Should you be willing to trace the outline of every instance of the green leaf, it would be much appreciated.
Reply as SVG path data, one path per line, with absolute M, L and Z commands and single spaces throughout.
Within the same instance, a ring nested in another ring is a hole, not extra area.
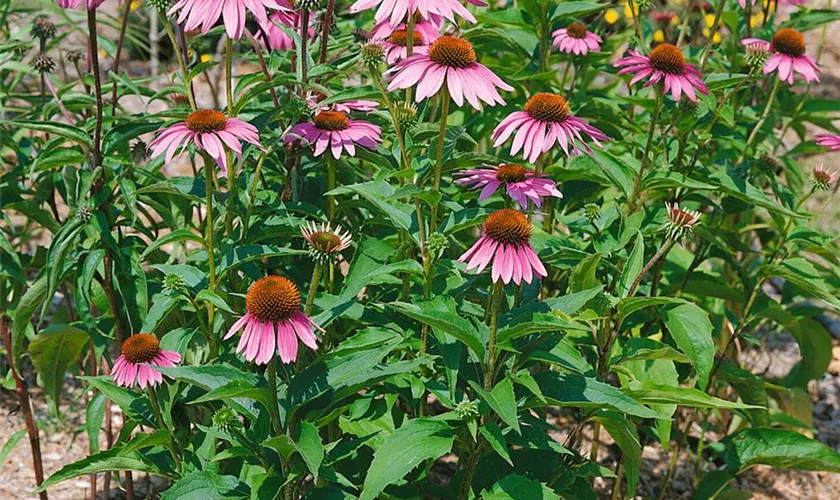
M 11 435 L 0 450 L 0 463 L 5 463 L 8 456 L 17 444 L 27 433 L 26 429 L 20 429 Z
M 270 412 L 273 408 L 273 404 L 269 387 L 258 387 L 249 382 L 242 380 L 234 380 L 226 384 L 212 389 L 203 395 L 192 401 L 188 404 L 198 404 L 210 401 L 235 399 L 236 398 L 248 398 L 253 399 L 259 402 Z
M 147 399 L 125 388 L 116 386 L 111 376 L 100 376 L 96 377 L 84 376 L 80 376 L 79 378 L 104 394 L 106 398 L 117 404 L 125 414 L 130 419 L 147 426 L 153 428 L 157 427 L 155 416 L 151 408 L 148 404 Z
M 46 133 L 60 136 L 75 142 L 88 149 L 92 149 L 92 141 L 89 135 L 82 129 L 58 122 L 53 121 L 49 122 L 22 120 L 10 121 L 6 123 L 13 127 L 17 127 Z
M 219 474 L 210 470 L 202 470 L 189 473 L 182 478 L 176 481 L 165 491 L 160 495 L 160 500 L 198 500 L 228 498 L 242 498 L 248 494 L 248 488 L 234 476 Z
M 642 269 L 644 264 L 644 239 L 641 231 L 637 231 L 636 239 L 632 250 L 622 269 L 617 287 L 618 294 L 620 298 L 626 297 L 633 283 L 638 276 Z
M 236 315 L 236 312 L 234 312 L 223 298 L 213 292 L 209 290 L 205 289 L 200 291 L 196 296 L 196 300 L 201 301 L 207 302 L 213 304 L 217 308 L 226 312 L 233 315 Z
M 221 258 L 217 272 L 220 274 L 230 270 L 251 261 L 272 257 L 278 257 L 306 255 L 307 251 L 303 250 L 266 245 L 251 244 L 253 245 L 239 245 L 224 253 Z
M 651 383 L 631 382 L 624 391 L 637 400 L 646 404 L 672 404 L 700 408 L 727 409 L 753 409 L 762 407 L 729 401 L 711 396 L 702 391 L 692 388 L 677 387 Z
M 824 301 L 831 305 L 836 311 L 840 311 L 840 300 L 830 292 L 825 281 L 816 269 L 812 263 L 802 258 L 789 258 L 778 264 L 770 265 L 765 267 L 762 274 L 768 277 L 778 277 L 789 281 L 803 290 Z
M 727 439 L 727 451 L 725 456 L 728 469 L 735 474 L 757 465 L 768 465 L 774 467 L 810 471 L 840 472 L 840 455 L 829 447 L 794 431 L 769 428 L 750 428 L 742 431 Z
M 413 319 L 426 324 L 439 331 L 447 333 L 463 343 L 474 352 L 479 359 L 484 359 L 484 344 L 474 326 L 466 319 L 454 310 L 454 301 L 445 297 L 437 297 L 430 301 L 418 302 L 413 304 L 402 302 L 391 302 L 388 306 Z
M 490 392 L 484 391 L 475 381 L 470 381 L 470 384 L 476 392 L 499 416 L 505 423 L 514 429 L 517 433 L 521 433 L 519 422 L 517 415 L 517 405 L 512 382 L 509 378 L 505 378 L 503 381 L 495 385 Z
M 17 305 L 14 312 L 14 317 L 11 328 L 12 348 L 13 357 L 16 366 L 21 366 L 21 356 L 23 352 L 24 341 L 27 329 L 31 327 L 32 318 L 35 312 L 44 299 L 46 293 L 48 280 L 46 275 L 42 274 L 39 278 L 34 281 L 24 293 Z
M 713 327 L 706 312 L 696 305 L 689 303 L 667 308 L 663 313 L 664 322 L 679 349 L 690 358 L 698 375 L 698 387 L 702 390 L 706 389 L 714 361 L 716 346 L 712 337 Z
M 751 205 L 764 208 L 771 212 L 790 217 L 802 218 L 803 216 L 786 208 L 775 200 L 767 196 L 765 192 L 750 184 L 746 179 L 739 177 L 731 172 L 727 171 L 718 171 L 711 174 L 708 181 L 718 184 L 720 190 Z
M 577 265 L 573 268 L 569 280 L 569 291 L 573 293 L 578 292 L 596 287 L 600 284 L 596 276 L 596 272 L 601 260 L 601 254 L 597 253 L 589 256 L 584 259 Z
M 178 229 L 163 235 L 145 249 L 141 255 L 141 259 L 146 257 L 150 253 L 159 248 L 166 245 L 181 241 L 192 241 L 200 243 L 202 247 L 206 244 L 204 238 L 188 229 Z
M 39 375 L 52 412 L 57 416 L 61 389 L 68 366 L 76 362 L 90 339 L 85 331 L 65 325 L 53 325 L 40 333 L 31 343 L 29 347 L 29 352 L 34 366 Z
M 295 446 L 317 482 L 320 468 L 325 456 L 325 450 L 320 437 L 317 426 L 305 421 L 300 423 L 300 435 Z
M 595 422 L 599 422 L 610 435 L 622 451 L 624 455 L 623 461 L 627 480 L 627 491 L 630 497 L 634 496 L 639 481 L 642 453 L 642 449 L 635 424 L 620 413 L 614 411 L 604 410 L 592 417 Z
M 171 473 L 162 469 L 157 465 L 137 452 L 122 454 L 122 447 L 116 447 L 109 450 L 92 455 L 73 463 L 66 465 L 47 479 L 36 489 L 35 493 L 43 491 L 61 482 L 78 477 L 109 471 L 133 471 L 172 477 Z
M 376 452 L 368 470 L 359 500 L 375 500 L 386 487 L 400 480 L 418 465 L 427 460 L 434 460 L 450 452 L 455 434 L 445 421 L 418 418 L 407 422 L 385 439 L 384 443 Z
M 407 231 L 412 232 L 414 208 L 408 204 L 393 200 L 395 192 L 394 188 L 387 182 L 379 180 L 339 187 L 326 194 L 338 195 L 345 194 L 357 194 L 370 203 L 379 211 L 384 215 L 386 215 L 396 227 Z
M 514 465 L 510 456 L 505 439 L 497 423 L 491 420 L 480 427 L 480 431 L 490 445 L 506 462 L 512 466 Z
M 594 408 L 606 408 L 642 418 L 653 418 L 658 415 L 652 410 L 644 406 L 618 389 L 595 379 L 571 373 L 563 374 L 555 372 L 541 372 L 534 376 L 549 404 L 567 407 Z
M 90 451 L 94 454 L 99 452 L 99 436 L 103 421 L 108 400 L 102 392 L 99 392 L 90 400 L 86 408 L 85 421 L 85 426 L 90 446 Z
M 506 343 L 517 338 L 534 333 L 544 333 L 571 330 L 582 331 L 590 331 L 587 326 L 554 314 L 534 314 L 531 321 L 523 322 L 507 328 L 500 329 L 497 335 L 498 343 Z
M 559 500 L 559 496 L 547 486 L 537 481 L 515 474 L 510 474 L 497 481 L 489 490 L 484 492 L 480 497 L 484 500 Z
M 631 314 L 637 311 L 651 306 L 655 306 L 667 304 L 683 304 L 688 303 L 684 300 L 671 297 L 626 297 L 621 300 L 618 305 L 618 309 L 621 322 Z
M 208 391 L 219 388 L 233 381 L 240 381 L 255 388 L 261 379 L 253 373 L 239 369 L 227 364 L 213 364 L 215 365 L 193 366 L 158 367 L 156 369 L 167 376 L 196 386 Z M 255 420 L 259 414 L 259 410 L 253 399 L 244 397 L 233 397 L 230 401 L 237 411 L 246 415 L 250 420 Z

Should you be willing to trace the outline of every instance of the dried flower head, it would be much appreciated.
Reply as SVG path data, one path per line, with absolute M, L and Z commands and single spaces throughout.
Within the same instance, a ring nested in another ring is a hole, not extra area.
M 66 59 L 72 63 L 76 63 L 81 60 L 84 56 L 83 52 L 78 49 L 72 49 L 66 52 Z
M 44 42 L 54 37 L 56 33 L 56 25 L 47 19 L 48 18 L 38 16 L 33 22 L 32 31 L 33 36 Z
M 41 73 L 51 73 L 56 67 L 55 63 L 50 57 L 43 55 L 39 55 L 33 59 L 32 66 Z
M 682 236 L 692 231 L 700 219 L 700 212 L 694 211 L 681 208 L 678 203 L 665 203 L 668 219 L 663 229 L 666 231 L 667 238 L 675 241 L 679 240 Z

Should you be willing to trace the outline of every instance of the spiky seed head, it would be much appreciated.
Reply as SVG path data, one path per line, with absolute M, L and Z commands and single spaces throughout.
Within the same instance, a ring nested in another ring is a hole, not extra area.
M 182 276 L 174 273 L 165 273 L 164 280 L 162 285 L 164 289 L 173 292 L 186 295 L 188 289 L 188 285 Z
M 66 58 L 70 63 L 75 63 L 81 60 L 84 56 L 81 50 L 75 49 L 70 49 L 66 54 Z
M 86 223 L 90 221 L 92 214 L 92 212 L 90 208 L 86 206 L 81 207 L 77 208 L 76 215 L 82 222 Z
M 770 50 L 766 45 L 756 43 L 745 46 L 745 57 L 748 64 L 754 72 L 763 68 L 770 55 Z
M 450 244 L 447 236 L 439 232 L 430 233 L 427 243 L 428 249 L 431 255 L 439 259 L 448 248 Z
M 480 415 L 478 403 L 475 401 L 469 401 L 465 400 L 457 404 L 454 410 L 455 414 L 463 421 L 471 421 L 477 419 Z
M 143 141 L 138 139 L 131 146 L 131 156 L 134 163 L 144 163 L 149 157 L 149 152 L 148 145 Z
M 361 57 L 365 65 L 372 67 L 378 66 L 384 60 L 384 46 L 380 43 L 375 41 L 366 43 L 361 48 Z
M 220 430 L 227 431 L 233 428 L 239 427 L 240 422 L 237 413 L 232 409 L 227 406 L 224 406 L 215 412 L 212 418 L 212 422 L 214 427 Z
M 311 11 L 316 11 L 320 9 L 322 4 L 321 0 L 299 0 L 296 5 L 301 9 Z
M 33 36 L 44 42 L 54 37 L 56 33 L 56 25 L 44 17 L 38 17 L 33 21 L 32 32 Z
M 41 73 L 51 73 L 56 67 L 55 63 L 50 57 L 43 55 L 39 55 L 33 59 L 32 66 Z
M 417 112 L 417 108 L 413 103 L 404 101 L 402 102 L 398 102 L 395 107 L 395 111 L 396 119 L 403 131 L 408 131 L 415 127 L 418 121 Z

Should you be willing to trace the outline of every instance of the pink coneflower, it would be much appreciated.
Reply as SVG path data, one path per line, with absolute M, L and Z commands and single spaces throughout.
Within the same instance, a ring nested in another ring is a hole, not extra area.
M 820 146 L 828 148 L 830 152 L 835 152 L 840 151 L 840 135 L 826 134 L 821 134 L 816 136 L 816 143 Z
M 644 79 L 648 79 L 644 86 L 650 86 L 664 79 L 664 92 L 668 94 L 670 90 L 673 100 L 678 101 L 683 93 L 693 102 L 697 101 L 695 89 L 703 94 L 708 95 L 708 90 L 699 72 L 692 64 L 686 63 L 684 54 L 679 48 L 671 44 L 663 43 L 654 48 L 648 57 L 629 50 L 630 56 L 619 59 L 614 66 L 623 68 L 617 73 L 621 75 L 631 73 L 635 74 L 629 83 L 632 85 Z
M 406 29 L 398 29 L 393 31 L 388 37 L 383 39 L 382 43 L 385 51 L 385 59 L 388 64 L 392 65 L 401 60 L 407 58 L 407 44 L 408 38 Z M 429 39 L 423 35 L 423 31 L 415 30 L 413 34 L 412 54 L 428 54 L 429 44 L 440 36 Z
M 262 25 L 262 31 L 265 35 L 267 46 L 272 50 L 278 50 L 283 51 L 295 49 L 295 43 L 293 38 L 277 25 L 278 24 L 288 27 L 291 32 L 298 32 L 301 21 L 298 12 L 294 11 L 289 3 L 288 10 L 279 10 L 270 15 L 265 25 Z M 310 39 L 315 39 L 316 35 L 315 27 L 316 21 L 315 17 L 311 16 L 309 20 L 310 27 L 308 31 L 308 35 Z
M 332 261 L 338 256 L 340 252 L 349 247 L 352 240 L 351 234 L 338 225 L 333 229 L 329 222 L 322 222 L 319 226 L 312 222 L 308 222 L 301 227 L 301 233 L 308 243 L 310 256 L 317 262 L 324 263 Z
M 601 147 L 600 140 L 608 141 L 609 137 L 599 130 L 573 115 L 567 102 L 562 96 L 551 93 L 537 93 L 526 102 L 524 110 L 511 113 L 493 131 L 494 148 L 506 142 L 517 131 L 510 152 L 514 157 L 522 148 L 523 158 L 534 164 L 540 154 L 549 151 L 557 142 L 567 155 L 580 153 L 579 145 L 591 154 L 592 150 L 583 140 L 583 134 L 588 135 L 597 146 Z
M 99 7 L 106 0 L 56 0 L 59 7 L 67 9 L 77 8 L 86 3 L 87 8 L 91 9 Z
M 440 33 L 443 21 L 439 16 L 434 16 L 430 19 L 425 19 L 421 17 L 417 16 L 414 31 L 420 33 L 424 41 L 428 44 L 441 36 Z M 393 27 L 388 21 L 383 21 L 375 26 L 370 35 L 370 40 L 385 40 L 396 31 L 401 30 L 407 30 L 407 24 L 403 22 Z
M 476 54 L 471 43 L 461 38 L 445 35 L 437 39 L 429 46 L 427 54 L 414 55 L 399 62 L 385 73 L 394 73 L 389 78 L 390 83 L 387 90 L 404 89 L 417 84 L 415 100 L 419 102 L 436 94 L 444 83 L 457 106 L 462 106 L 465 98 L 475 109 L 481 109 L 480 100 L 491 106 L 505 103 L 495 88 L 513 91 L 512 87 L 508 85 L 486 67 L 477 62 Z
M 381 127 L 363 120 L 350 120 L 346 112 L 336 111 L 320 111 L 314 118 L 312 122 L 299 123 L 290 129 L 284 140 L 287 145 L 299 138 L 307 141 L 310 145 L 314 145 L 314 156 L 320 156 L 329 146 L 335 159 L 339 158 L 342 150 L 346 150 L 350 156 L 355 156 L 355 143 L 374 150 L 381 139 Z
M 746 46 L 757 45 L 769 50 L 773 53 L 766 62 L 763 69 L 763 74 L 769 74 L 778 69 L 779 78 L 791 85 L 794 83 L 794 72 L 801 73 L 807 82 L 819 81 L 819 70 L 814 59 L 806 54 L 806 45 L 804 36 L 800 32 L 790 28 L 781 28 L 773 36 L 770 42 L 754 38 L 743 39 L 741 43 Z
M 239 39 L 244 33 L 247 16 L 246 11 L 251 12 L 256 20 L 261 26 L 265 26 L 269 23 L 266 9 L 275 9 L 282 10 L 288 8 L 274 0 L 180 0 L 169 9 L 167 15 L 171 16 L 180 11 L 177 20 L 178 24 L 183 24 L 186 31 L 193 31 L 200 28 L 202 33 L 207 33 L 215 24 L 222 16 L 228 37 Z
M 503 164 L 494 168 L 472 169 L 456 172 L 456 176 L 463 177 L 455 181 L 456 184 L 478 188 L 482 188 L 479 198 L 480 201 L 487 200 L 499 187 L 504 186 L 506 191 L 510 198 L 517 202 L 522 209 L 527 209 L 529 199 L 533 202 L 536 207 L 541 207 L 543 197 L 553 197 L 562 198 L 562 193 L 558 190 L 553 180 L 541 177 L 519 165 L 513 164 Z
M 153 368 L 152 366 L 171 367 L 182 360 L 180 354 L 174 351 L 161 350 L 159 341 L 154 335 L 146 333 L 139 333 L 126 338 L 121 347 L 121 354 L 114 364 L 111 373 L 117 386 L 131 387 L 137 384 L 142 389 L 160 384 L 163 380 L 162 374 Z
M 830 189 L 837 179 L 837 172 L 824 167 L 822 163 L 813 168 L 812 173 L 815 190 L 822 190 L 826 191 Z
M 223 171 L 227 172 L 227 165 L 224 145 L 241 156 L 242 151 L 240 140 L 256 145 L 259 149 L 264 150 L 260 143 L 256 127 L 237 118 L 226 118 L 222 112 L 215 110 L 208 109 L 195 111 L 188 115 L 185 121 L 177 123 L 168 127 L 155 138 L 150 145 L 153 157 L 157 156 L 166 151 L 166 160 L 167 164 L 175 156 L 176 152 L 192 143 L 215 159 Z
M 396 26 L 409 16 L 418 13 L 426 20 L 435 15 L 444 17 L 456 25 L 455 14 L 465 19 L 471 23 L 475 23 L 477 19 L 457 0 L 358 0 L 350 7 L 349 12 L 353 14 L 379 6 L 373 19 L 378 23 L 388 20 L 392 26 Z
M 593 33 L 588 31 L 586 26 L 580 23 L 572 23 L 565 28 L 559 29 L 552 33 L 554 47 L 567 54 L 585 55 L 589 52 L 599 52 L 602 41 L 601 37 Z
M 530 245 L 531 225 L 523 213 L 511 209 L 502 209 L 491 214 L 483 224 L 483 234 L 476 243 L 459 258 L 458 262 L 467 262 L 467 271 L 477 267 L 477 273 L 481 273 L 492 260 L 493 264 L 491 276 L 494 283 L 501 279 L 506 284 L 513 280 L 517 285 L 524 281 L 531 284 L 533 276 L 542 277 L 547 276 L 547 271 Z
M 287 278 L 279 276 L 266 276 L 253 283 L 246 294 L 246 305 L 247 313 L 232 326 L 223 339 L 228 339 L 235 333 L 245 328 L 236 349 L 237 354 L 244 351 L 245 358 L 258 364 L 267 364 L 274 354 L 275 346 L 283 363 L 290 363 L 296 361 L 298 350 L 298 339 L 313 350 L 317 349 L 316 338 L 312 327 L 322 332 L 324 331 L 301 311 L 301 299 L 297 286 Z

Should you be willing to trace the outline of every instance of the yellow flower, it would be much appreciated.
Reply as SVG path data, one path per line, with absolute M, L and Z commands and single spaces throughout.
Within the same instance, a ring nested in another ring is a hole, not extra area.
M 606 22 L 607 23 L 611 25 L 614 24 L 618 21 L 619 17 L 619 16 L 618 12 L 614 9 L 608 9 L 606 12 L 604 17 Z
M 715 44 L 719 44 L 721 41 L 721 35 L 719 31 L 715 33 L 715 34 L 713 37 L 713 43 Z
M 677 26 L 680 24 L 680 20 L 679 16 L 675 15 L 674 16 L 671 20 L 671 24 L 675 26 Z
M 706 26 L 710 28 L 713 26 L 715 19 L 715 15 L 713 14 L 706 14 L 704 18 L 705 20 Z
M 663 31 L 661 30 L 657 30 L 653 35 L 653 40 L 656 42 L 662 42 L 665 40 L 665 36 Z
M 206 54 L 201 54 L 200 59 L 201 62 L 203 63 L 212 60 L 212 56 L 209 54 L 204 53 Z
M 626 2 L 624 7 L 624 11 L 625 15 L 628 19 L 634 19 L 634 11 L 636 18 L 639 14 L 639 7 L 638 3 L 634 1 L 633 4 L 634 9 L 631 10 L 630 2 Z
M 130 10 L 133 11 L 137 10 L 140 6 L 140 1 L 138 0 L 132 0 L 130 4 Z
M 755 28 L 762 24 L 763 22 L 764 17 L 762 13 L 758 13 L 750 17 L 750 27 Z

